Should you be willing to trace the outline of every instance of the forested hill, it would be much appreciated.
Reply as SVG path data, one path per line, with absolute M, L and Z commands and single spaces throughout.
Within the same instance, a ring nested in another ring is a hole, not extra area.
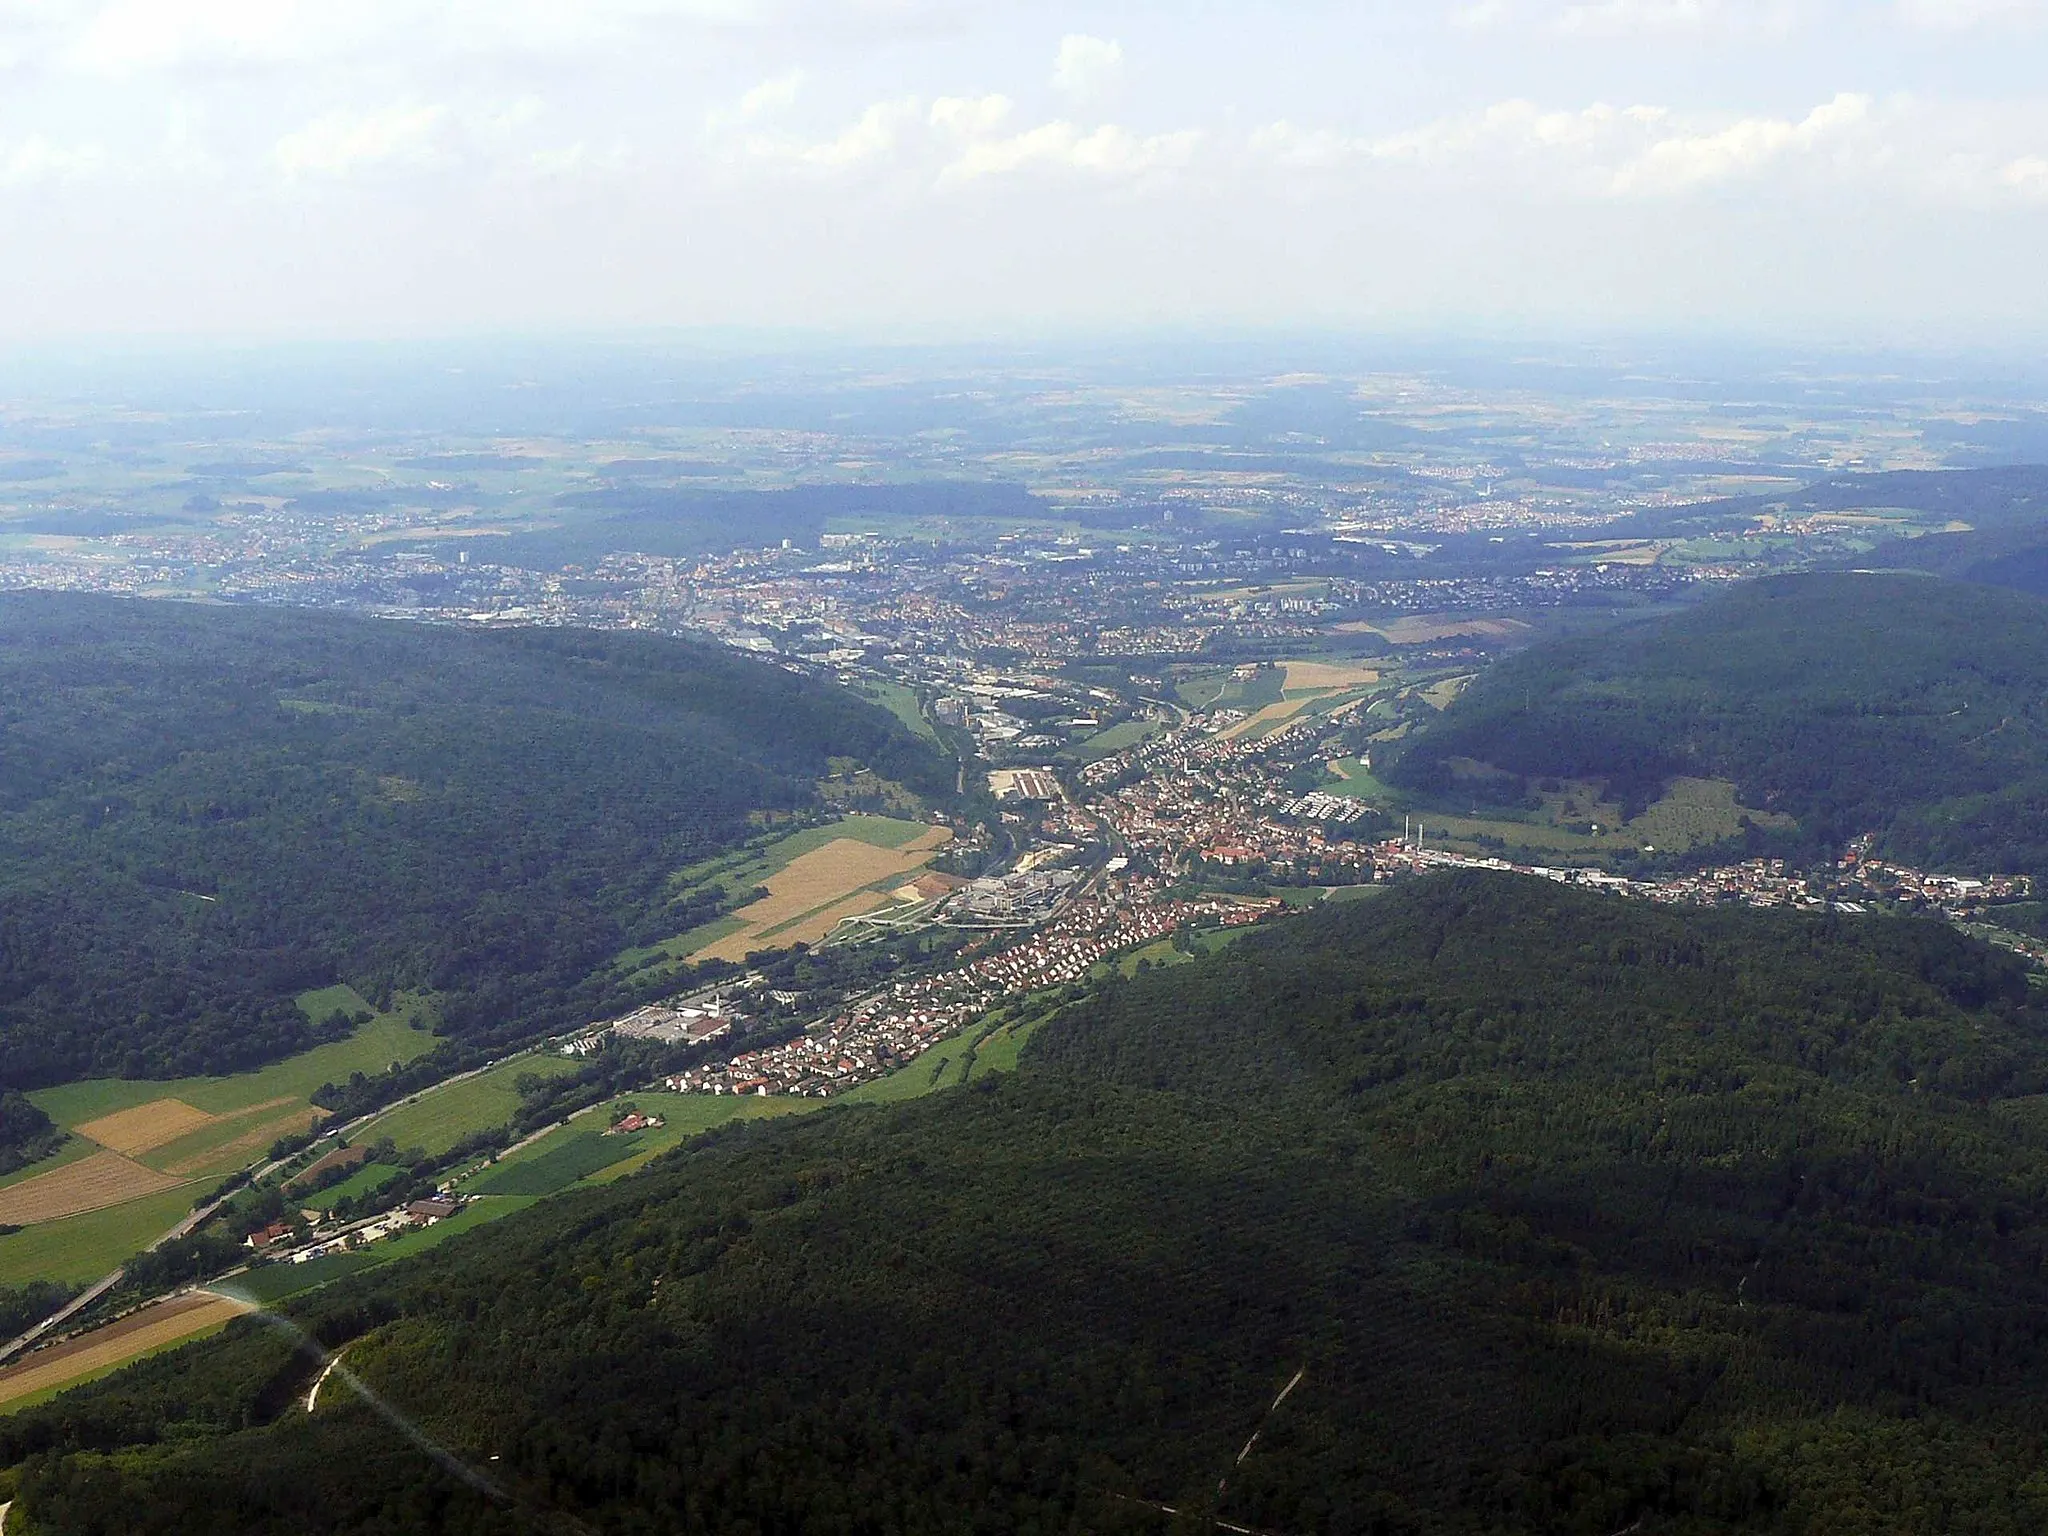
M 2048 519 L 2048 465 L 2031 464 L 1958 469 L 1836 474 L 1793 490 L 1648 509 L 1604 527 L 1606 536 L 1665 537 L 1736 531 L 1753 525 L 1762 516 L 1791 517 L 1842 511 L 1911 512 L 1924 518 L 1964 524 L 1981 533 L 2041 528 Z
M 578 985 L 644 921 L 658 928 L 664 876 L 746 833 L 750 810 L 810 805 L 829 756 L 854 757 L 923 791 L 950 791 L 951 770 L 885 712 L 842 691 L 712 646 L 642 636 L 555 630 L 471 633 L 313 614 L 23 593 L 0 596 L 0 1082 L 21 1087 L 87 1074 L 167 1075 L 242 1068 L 311 1043 L 293 994 L 342 979 L 371 997 L 409 986 L 441 990 L 448 1025 L 461 1032 L 511 1031 L 574 1006 Z
M 19 1466 L 15 1515 L 30 1533 L 486 1531 L 1153 1532 L 1232 1526 L 1287 1533 L 2037 1532 L 2048 1512 L 2048 1212 L 2048 1048 L 2017 964 L 1932 922 L 1669 911 L 1512 877 L 1465 873 L 1287 922 L 1204 960 L 1114 986 L 1043 1027 L 1018 1072 L 888 1110 L 841 1110 L 722 1135 L 591 1195 L 561 1198 L 300 1304 L 298 1316 L 390 1404 L 498 1491 L 467 1486 L 332 1380 L 312 1418 L 299 1408 L 311 1370 L 280 1331 L 255 1323 L 0 1422 L 0 1466 Z
M 1829 850 L 1861 832 L 1878 831 L 1887 852 L 1933 866 L 2048 873 L 2048 601 L 2019 593 L 1924 577 L 1843 573 L 1788 576 L 1743 585 L 1684 614 L 1632 628 L 1530 649 L 1483 674 L 1443 715 L 1374 763 L 1392 782 L 1415 790 L 1512 803 L 1543 778 L 1599 779 L 1633 814 L 1677 775 L 1732 779 L 1744 804 L 1796 817 L 1810 847 Z

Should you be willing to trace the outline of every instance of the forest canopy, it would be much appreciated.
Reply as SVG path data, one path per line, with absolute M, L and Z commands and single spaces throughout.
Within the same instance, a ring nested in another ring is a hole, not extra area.
M 2016 592 L 1926 577 L 1840 573 L 1791 576 L 1749 583 L 1672 618 L 1532 648 L 1480 676 L 1438 720 L 1388 751 L 1383 776 L 1412 791 L 1510 803 L 1545 778 L 1601 780 L 1633 816 L 1677 776 L 1730 779 L 1743 804 L 1796 817 L 1808 849 L 1833 851 L 1853 836 L 1876 831 L 1883 850 L 1910 863 L 1962 869 L 2048 873 L 2048 601 Z M 1460 774 L 1464 762 L 1501 771 Z
M 1461 873 L 1286 922 L 1204 959 L 1106 986 L 1041 1027 L 1019 1070 L 891 1109 L 847 1109 L 715 1134 L 606 1189 L 566 1196 L 295 1304 L 294 1317 L 454 1459 L 438 1466 L 363 1401 L 338 1392 L 310 1418 L 296 1406 L 319 1362 L 256 1321 L 0 1422 L 0 1464 L 20 1467 L 17 1512 L 45 1533 L 655 1530 L 1132 1531 L 1209 1528 L 1210 1518 L 1272 1532 L 2035 1532 L 2048 1508 L 2048 1234 L 2038 1193 L 2048 1172 L 2048 1044 L 2018 963 L 1931 921 L 1671 911 L 1513 877 Z
M 469 632 L 308 613 L 21 593 L 0 596 L 0 1080 L 19 1088 L 93 1074 L 155 1076 L 238 1070 L 306 1047 L 322 1032 L 292 1002 L 299 990 L 345 980 L 373 999 L 410 987 L 436 990 L 447 1028 L 479 1038 L 509 1036 L 571 1006 L 589 974 L 660 913 L 669 873 L 749 834 L 751 811 L 809 809 L 831 758 L 853 758 L 927 795 L 951 792 L 951 769 L 885 711 L 841 690 L 716 646 L 637 634 L 547 630 Z

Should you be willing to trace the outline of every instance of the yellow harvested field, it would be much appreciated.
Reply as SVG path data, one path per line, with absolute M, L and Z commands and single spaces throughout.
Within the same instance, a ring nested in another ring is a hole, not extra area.
M 876 891 L 862 891 L 806 915 L 797 921 L 761 934 L 755 945 L 758 949 L 762 943 L 784 946 L 798 942 L 815 943 L 828 936 L 840 921 L 872 911 L 891 902 L 892 896 Z
M 0 1190 L 0 1223 L 25 1226 L 100 1209 L 178 1186 L 183 1180 L 153 1170 L 111 1151 L 103 1151 Z
M 699 952 L 696 957 L 741 960 L 748 951 L 762 948 L 772 930 L 776 946 L 825 937 L 842 918 L 873 909 L 887 901 L 884 895 L 862 889 L 887 879 L 903 877 L 926 863 L 931 853 L 952 836 L 945 828 L 932 828 L 901 849 L 887 849 L 849 838 L 839 838 L 799 857 L 763 882 L 769 894 L 736 913 L 746 925 Z
M 116 1152 L 132 1155 L 158 1147 L 212 1123 L 216 1117 L 174 1098 L 163 1098 L 101 1117 L 77 1127 L 79 1133 Z
M 1360 666 L 1319 662 L 1289 661 L 1283 663 L 1286 677 L 1285 688 L 1291 690 L 1306 688 L 1345 689 L 1369 685 L 1379 681 L 1381 674 L 1376 670 Z
M 246 1303 L 207 1292 L 194 1292 L 164 1300 L 106 1327 L 30 1355 L 27 1359 L 0 1371 L 0 1406 L 129 1362 L 155 1350 L 224 1324 L 252 1308 Z
M 1222 739 L 1233 740 L 1270 723 L 1275 724 L 1285 722 L 1315 702 L 1311 697 L 1282 701 L 1265 706 L 1249 717 L 1231 726 L 1222 733 Z

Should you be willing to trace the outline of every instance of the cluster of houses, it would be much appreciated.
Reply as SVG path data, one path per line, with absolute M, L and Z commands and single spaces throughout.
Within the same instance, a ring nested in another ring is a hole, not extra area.
M 796 1039 L 670 1076 L 664 1085 L 673 1092 L 829 1097 L 903 1065 L 986 1014 L 1003 999 L 1080 980 L 1109 957 L 1203 921 L 1233 927 L 1257 921 L 1279 906 L 1277 901 L 1214 896 L 1190 899 L 1168 897 L 1164 882 L 1150 876 L 1126 876 L 1119 868 L 1105 872 L 1099 889 L 1074 901 L 1044 928 L 1016 944 L 989 948 L 963 965 L 916 980 L 898 982 L 854 1001 L 837 1017 Z
M 1259 869 L 1283 883 L 1347 884 L 1371 881 L 1374 867 L 1370 852 L 1340 830 L 1371 816 L 1371 807 L 1363 800 L 1320 792 L 1298 795 L 1283 787 L 1274 764 L 1291 762 L 1333 729 L 1334 716 L 1300 720 L 1254 742 L 1215 735 L 1215 715 L 1082 769 L 1081 778 L 1091 788 L 1109 790 L 1092 805 L 1126 846 L 1163 870 L 1195 862 L 1226 871 Z
M 2023 875 L 1959 876 L 1926 872 L 1857 855 L 1855 844 L 1832 870 L 1803 870 L 1783 859 L 1752 859 L 1695 872 L 1635 879 L 1593 869 L 1518 864 L 1501 858 L 1478 858 L 1395 840 L 1370 849 L 1379 877 L 1447 868 L 1483 868 L 1532 876 L 1673 905 L 1742 906 L 1858 914 L 1903 903 L 1925 904 L 1953 918 L 1975 917 L 1986 903 L 2028 898 L 2033 892 L 2032 879 Z
M 440 1195 L 412 1201 L 403 1207 L 329 1231 L 313 1233 L 313 1241 L 276 1256 L 295 1265 L 337 1252 L 350 1251 L 374 1242 L 447 1219 L 461 1211 L 463 1201 L 453 1195 Z M 287 1222 L 277 1222 L 249 1233 L 244 1241 L 248 1248 L 265 1254 L 291 1239 L 294 1228 Z

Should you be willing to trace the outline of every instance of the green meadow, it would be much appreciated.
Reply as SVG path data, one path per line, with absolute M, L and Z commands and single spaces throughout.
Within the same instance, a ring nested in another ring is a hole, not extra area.
M 174 1098 L 210 1114 L 229 1115 L 282 1098 L 306 1099 L 323 1083 L 344 1081 L 355 1071 L 373 1074 L 423 1054 L 435 1045 L 431 1000 L 417 995 L 400 999 L 389 1012 L 378 1014 L 350 988 L 342 985 L 302 994 L 298 1002 L 311 1018 L 321 1019 L 338 1007 L 349 1013 L 372 1012 L 372 1020 L 346 1039 L 323 1045 L 252 1072 L 224 1076 L 162 1080 L 94 1079 L 35 1091 L 29 1097 L 60 1124 L 71 1128 L 108 1114 L 166 1098 Z
M 344 1080 L 355 1071 L 373 1073 L 425 1053 L 434 1046 L 431 1000 L 409 996 L 379 1015 L 349 987 L 331 987 L 301 995 L 299 1005 L 315 1020 L 337 1009 L 373 1013 L 352 1035 L 249 1073 L 161 1081 L 97 1079 L 38 1090 L 29 1097 L 68 1130 L 118 1112 L 172 1099 L 217 1118 L 133 1155 L 136 1163 L 178 1177 L 181 1183 L 98 1209 L 36 1222 L 0 1239 L 0 1284 L 20 1284 L 37 1279 L 72 1282 L 96 1279 L 141 1251 L 163 1234 L 226 1174 L 261 1160 L 278 1135 L 303 1125 L 313 1112 L 310 1096 L 323 1082 Z M 83 1136 L 74 1136 L 57 1154 L 5 1181 L 15 1183 L 63 1168 L 101 1150 Z
M 558 1076 L 575 1071 L 581 1063 L 550 1052 L 528 1052 L 469 1079 L 429 1091 L 415 1101 L 395 1107 L 355 1130 L 356 1141 L 372 1141 L 388 1136 L 401 1151 L 417 1148 L 433 1156 L 444 1153 L 467 1135 L 506 1124 L 522 1105 L 514 1084 L 521 1075 Z

